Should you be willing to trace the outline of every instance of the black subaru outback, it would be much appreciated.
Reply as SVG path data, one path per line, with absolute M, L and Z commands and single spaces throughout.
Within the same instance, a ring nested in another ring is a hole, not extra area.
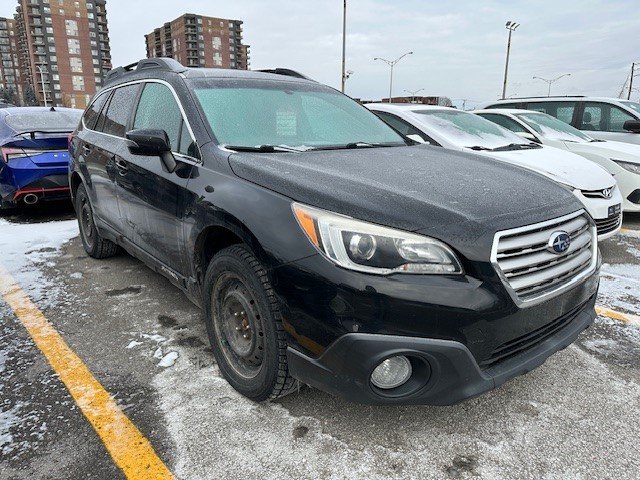
M 599 262 L 594 223 L 570 193 L 534 173 L 488 158 L 411 143 L 353 100 L 328 87 L 285 69 L 257 72 L 186 68 L 171 59 L 149 59 L 112 71 L 86 111 L 71 143 L 70 181 L 85 250 L 94 258 L 110 257 L 123 248 L 174 283 L 203 308 L 208 334 L 220 371 L 236 390 L 257 401 L 285 395 L 302 382 L 365 404 L 450 404 L 487 391 L 542 364 L 548 356 L 570 344 L 593 321 Z

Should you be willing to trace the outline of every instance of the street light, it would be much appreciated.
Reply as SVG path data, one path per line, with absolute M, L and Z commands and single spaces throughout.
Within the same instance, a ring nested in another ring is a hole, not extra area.
M 424 90 L 424 88 L 423 88 L 413 91 L 405 89 L 404 91 L 410 94 L 411 102 L 417 102 L 417 95 L 419 92 Z
M 507 50 L 505 68 L 503 86 L 502 95 L 501 99 L 505 99 L 506 95 L 507 81 L 509 61 L 511 43 L 511 39 L 512 33 L 521 25 L 514 21 L 507 21 L 505 27 L 509 31 L 508 35 Z
M 346 58 L 346 20 L 347 0 L 343 0 L 343 23 L 342 46 L 342 53 L 341 76 L 341 92 L 344 93 L 345 91 L 345 84 L 347 79 L 349 75 L 345 70 Z
M 389 103 L 391 103 L 392 94 L 393 78 L 393 69 L 396 64 L 403 58 L 414 53 L 411 51 L 404 54 L 392 61 L 379 57 L 375 57 L 374 60 L 379 60 L 384 62 L 390 66 L 390 76 L 389 97 Z
M 47 101 L 44 78 L 44 72 L 41 66 L 40 65 L 36 65 L 37 68 L 40 74 L 44 101 L 44 106 L 46 107 L 48 106 Z
M 571 76 L 571 73 L 566 73 L 568 74 L 564 74 L 552 79 L 546 79 L 541 77 L 535 76 L 534 75 L 533 79 L 538 79 L 543 81 L 547 83 L 548 85 L 548 97 L 550 96 L 551 86 L 554 83 L 560 79 L 567 76 Z

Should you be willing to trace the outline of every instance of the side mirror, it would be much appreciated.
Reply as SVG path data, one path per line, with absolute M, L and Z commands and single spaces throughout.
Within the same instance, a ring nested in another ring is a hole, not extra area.
M 638 120 L 627 120 L 623 125 L 623 129 L 634 133 L 640 133 L 640 121 Z
M 171 152 L 170 142 L 167 134 L 164 130 L 158 129 L 137 129 L 126 132 L 126 139 L 130 141 L 128 145 L 129 150 L 133 155 L 159 156 L 169 172 L 173 172 L 177 165 L 176 161 Z
M 515 133 L 522 138 L 538 143 L 542 142 L 534 135 L 528 132 L 513 132 Z
M 422 144 L 429 144 L 429 142 L 427 141 L 419 135 L 417 134 L 408 134 L 410 135 L 406 135 L 406 137 L 412 140 L 417 143 Z

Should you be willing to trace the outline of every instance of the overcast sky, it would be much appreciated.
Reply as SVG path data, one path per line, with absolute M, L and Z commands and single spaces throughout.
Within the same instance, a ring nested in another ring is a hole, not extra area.
M 347 93 L 355 97 L 377 100 L 388 93 L 389 69 L 384 63 L 372 61 L 375 56 L 392 59 L 411 49 L 416 52 L 395 66 L 394 94 L 425 88 L 420 94 L 448 96 L 453 99 L 469 99 L 468 105 L 498 98 L 501 92 L 507 34 L 504 24 L 508 20 L 516 20 L 522 24 L 513 36 L 508 92 L 506 96 L 546 95 L 547 85 L 532 76 L 552 78 L 565 73 L 572 75 L 554 84 L 552 94 L 580 94 L 617 96 L 629 73 L 631 61 L 640 61 L 640 14 L 637 0 L 527 0 L 492 1 L 462 0 L 451 2 L 415 0 L 348 0 L 347 49 L 347 69 L 355 71 L 347 84 Z M 340 78 L 342 0 L 107 0 L 113 66 L 130 63 L 145 56 L 144 34 L 186 12 L 243 20 L 244 40 L 251 46 L 250 59 L 252 68 L 280 66 L 298 70 L 324 83 L 338 87 Z M 632 96 L 640 97 L 640 90 Z

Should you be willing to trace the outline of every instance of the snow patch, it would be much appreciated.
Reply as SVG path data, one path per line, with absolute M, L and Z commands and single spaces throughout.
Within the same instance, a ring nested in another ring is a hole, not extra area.
M 143 344 L 143 342 L 141 342 L 133 340 L 124 348 L 129 349 L 131 349 Z
M 165 367 L 163 368 L 171 367 L 174 365 L 179 356 L 178 352 L 174 351 L 170 351 L 172 352 L 167 353 L 158 364 L 159 367 Z

